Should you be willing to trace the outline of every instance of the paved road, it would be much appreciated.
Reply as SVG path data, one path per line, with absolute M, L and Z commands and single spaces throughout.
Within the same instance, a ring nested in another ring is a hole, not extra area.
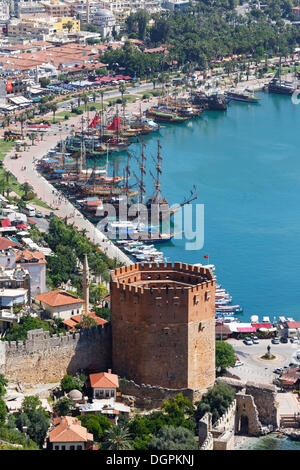
M 243 380 L 259 381 L 259 382 L 272 384 L 274 378 L 279 376 L 272 371 L 279 367 L 288 366 L 290 362 L 299 363 L 296 357 L 296 351 L 300 348 L 300 344 L 285 343 L 287 344 L 281 343 L 277 345 L 273 345 L 270 340 L 260 340 L 260 344 L 256 345 L 247 346 L 240 340 L 227 340 L 233 347 L 237 356 L 244 364 L 240 366 L 228 369 L 230 372 L 238 376 Z M 271 354 L 275 355 L 277 358 L 271 361 L 261 359 L 262 355 L 267 352 L 267 346 L 271 345 Z
M 91 240 L 94 244 L 99 244 L 100 248 L 111 258 L 128 265 L 133 263 L 129 258 L 89 221 L 83 217 L 81 213 L 65 198 L 44 178 L 35 170 L 35 162 L 41 158 L 62 139 L 66 138 L 70 131 L 70 125 L 79 125 L 82 116 L 71 118 L 68 126 L 64 126 L 60 133 L 55 132 L 55 126 L 52 127 L 51 132 L 44 136 L 44 140 L 39 142 L 35 146 L 30 146 L 26 151 L 22 151 L 18 160 L 10 158 L 16 152 L 12 151 L 5 156 L 3 163 L 5 168 L 13 174 L 21 184 L 27 182 L 33 187 L 35 192 L 39 198 L 54 210 L 56 215 L 63 219 L 67 218 L 68 223 L 74 223 L 78 230 L 86 230 L 87 238 Z
M 127 87 L 125 83 L 126 88 L 125 95 L 134 95 L 141 92 L 153 90 L 153 83 L 146 83 L 135 86 L 128 86 Z M 59 103 L 58 104 L 59 109 L 63 110 L 69 108 L 72 102 L 76 107 L 78 102 L 78 98 L 70 98 L 70 100 Z M 120 96 L 120 92 L 118 88 L 114 90 L 104 92 L 103 99 L 114 98 Z M 96 102 L 101 102 L 101 97 L 99 91 L 95 91 L 96 95 Z M 163 84 L 157 83 L 155 87 L 156 89 L 162 87 Z M 92 93 L 94 90 L 88 90 L 88 93 Z M 88 104 L 93 106 L 93 100 Z

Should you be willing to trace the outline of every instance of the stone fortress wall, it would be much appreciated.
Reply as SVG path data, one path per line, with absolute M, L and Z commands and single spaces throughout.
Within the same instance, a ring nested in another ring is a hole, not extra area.
M 97 368 L 104 371 L 111 368 L 111 328 L 109 323 L 107 325 L 80 330 L 80 332 L 62 334 L 50 336 L 49 332 L 42 329 L 32 330 L 27 333 L 27 338 L 25 342 L 20 341 L 16 342 L 6 342 L 0 341 L 0 373 L 3 373 L 8 380 L 13 381 L 18 381 L 29 384 L 59 382 L 64 374 L 74 374 L 80 369 L 84 369 L 90 367 Z

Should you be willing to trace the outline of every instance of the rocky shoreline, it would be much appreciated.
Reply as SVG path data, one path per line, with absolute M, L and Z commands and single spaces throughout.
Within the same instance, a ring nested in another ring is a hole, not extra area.
M 300 429 L 292 428 L 283 428 L 285 429 L 280 429 L 280 433 L 281 433 L 285 436 L 291 438 L 289 439 L 300 441 Z

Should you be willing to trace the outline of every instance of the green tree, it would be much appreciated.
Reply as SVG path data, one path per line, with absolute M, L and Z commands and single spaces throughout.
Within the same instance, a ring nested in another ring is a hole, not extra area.
M 48 84 L 49 85 L 51 81 L 51 80 L 47 78 L 43 77 L 42 76 L 39 80 L 39 82 L 42 88 L 46 88 Z
M 94 440 L 94 441 L 98 442 L 102 440 L 103 434 L 113 426 L 112 424 L 106 416 L 102 415 L 84 414 L 86 415 L 79 416 L 79 420 L 81 421 L 82 426 L 86 427 L 88 431 L 89 432 L 93 434 Z
M 56 103 L 52 103 L 49 108 L 52 111 L 53 115 L 53 124 L 55 121 L 55 116 L 56 112 L 58 109 L 58 105 Z
M 183 427 L 167 426 L 163 426 L 159 431 L 157 435 L 151 439 L 148 445 L 148 450 L 177 450 L 175 451 L 184 450 L 198 450 L 198 444 L 195 438 L 194 433 Z
M 126 428 L 114 425 L 110 428 L 104 432 L 102 442 L 102 448 L 105 450 L 121 451 L 128 450 L 132 450 L 132 441 L 131 436 L 129 432 Z
M 8 383 L 8 381 L 3 374 L 0 374 L 0 398 L 4 396 L 6 394 L 6 390 L 5 386 L 6 387 Z
M 68 397 L 64 397 L 60 399 L 54 404 L 53 409 L 58 416 L 70 416 L 72 415 L 72 411 L 75 409 L 73 401 L 69 398 Z
M 75 376 L 67 375 L 64 376 L 61 381 L 61 386 L 62 390 L 66 393 L 69 393 L 71 390 L 76 389 L 80 391 L 82 391 L 86 378 L 84 375 L 80 374 Z
M 7 412 L 6 405 L 3 399 L 0 398 L 0 426 L 3 426 L 5 423 L 7 416 Z
M 216 341 L 216 366 L 220 371 L 222 374 L 226 369 L 228 367 L 233 367 L 235 364 L 235 353 L 233 348 L 229 343 L 222 341 Z
M 195 412 L 195 419 L 197 423 L 203 416 L 207 412 L 212 413 L 212 422 L 215 423 L 227 410 L 233 401 L 235 396 L 235 392 L 233 388 L 228 385 L 224 383 L 217 383 L 203 396 L 200 402 L 196 402 L 195 404 L 197 408 Z
M 27 182 L 26 182 L 21 185 L 21 190 L 22 190 L 24 194 L 23 193 L 22 199 L 26 201 L 27 200 L 31 199 L 30 194 L 31 193 L 33 192 L 33 189 L 31 185 Z
M 41 406 L 41 402 L 37 396 L 28 396 L 24 398 L 20 412 L 16 413 L 16 425 L 21 432 L 25 426 L 27 429 L 27 433 L 31 439 L 39 445 L 39 447 L 42 447 L 50 424 L 50 419 L 48 414 Z
M 97 323 L 95 319 L 90 316 L 86 315 L 84 315 L 83 314 L 82 319 L 79 323 L 75 325 L 75 328 L 79 329 L 84 328 L 90 328 L 97 327 Z

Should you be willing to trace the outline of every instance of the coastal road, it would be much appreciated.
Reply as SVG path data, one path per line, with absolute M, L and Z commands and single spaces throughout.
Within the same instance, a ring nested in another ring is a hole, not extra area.
M 62 219 L 67 219 L 67 223 L 73 223 L 78 230 L 86 230 L 86 235 L 89 240 L 98 245 L 101 249 L 109 258 L 114 259 L 127 265 L 133 263 L 130 259 L 101 232 L 90 222 L 58 191 L 43 177 L 37 171 L 34 164 L 41 158 L 62 139 L 66 138 L 70 131 L 70 126 L 63 127 L 61 133 L 55 132 L 54 126 L 49 133 L 45 134 L 43 140 L 33 146 L 29 145 L 28 150 L 20 152 L 20 158 L 17 160 L 10 158 L 16 152 L 13 150 L 6 155 L 3 161 L 4 168 L 9 171 L 16 177 L 20 184 L 27 182 L 32 186 L 38 198 L 47 204 L 54 211 L 56 215 Z M 75 125 L 79 125 L 82 116 L 70 119 L 69 123 Z

